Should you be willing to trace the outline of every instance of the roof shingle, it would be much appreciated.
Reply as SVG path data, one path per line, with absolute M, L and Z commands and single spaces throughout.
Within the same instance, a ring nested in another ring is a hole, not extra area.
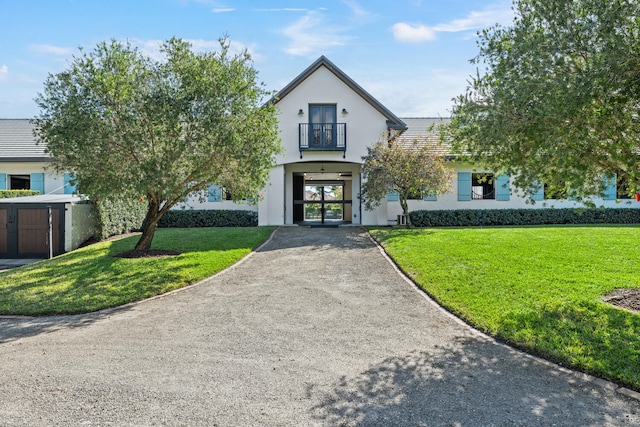
M 45 145 L 36 145 L 36 139 L 33 133 L 35 126 L 29 119 L 0 119 L 0 162 L 31 161 L 46 161 L 50 160 L 50 156 L 45 153 Z

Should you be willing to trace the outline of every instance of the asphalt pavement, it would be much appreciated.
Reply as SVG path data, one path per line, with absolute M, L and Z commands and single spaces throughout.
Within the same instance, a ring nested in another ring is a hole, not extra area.
M 78 316 L 0 319 L 0 426 L 531 426 L 572 425 L 581 426 L 640 425 L 640 402 L 621 394 L 616 386 L 545 363 L 488 338 L 447 313 L 406 281 L 361 228 L 316 229 L 293 227 L 279 229 L 265 246 L 233 267 L 194 286 L 157 298 L 114 310 Z

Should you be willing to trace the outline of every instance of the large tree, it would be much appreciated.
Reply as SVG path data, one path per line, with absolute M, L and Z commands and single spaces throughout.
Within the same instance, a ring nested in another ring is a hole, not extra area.
M 638 191 L 640 180 L 640 110 L 640 2 L 632 0 L 516 0 L 513 7 L 516 14 L 513 24 L 508 27 L 495 26 L 479 33 L 479 54 L 473 61 L 484 70 L 471 80 L 466 93 L 454 100 L 451 124 L 443 135 L 451 140 L 457 150 L 493 170 L 508 172 L 513 178 L 514 184 L 526 192 L 543 184 L 553 193 L 585 197 L 602 193 L 605 183 L 603 177 L 616 177 L 627 184 L 626 191 L 630 194 Z
M 453 175 L 453 170 L 445 165 L 445 160 L 441 154 L 441 147 L 437 144 L 428 141 L 423 137 L 419 137 L 408 143 L 403 143 L 398 139 L 380 141 L 367 149 L 367 155 L 362 157 L 364 161 L 362 168 L 363 181 L 360 197 L 366 209 L 371 210 L 378 206 L 389 192 L 397 192 L 399 201 L 407 221 L 407 227 L 412 227 L 407 200 L 412 197 L 422 197 L 426 195 L 436 195 L 450 191 Z
M 163 43 L 160 51 L 163 57 L 157 60 L 145 55 L 128 43 L 114 41 L 99 44 L 93 51 L 75 56 L 66 71 L 49 76 L 36 101 L 42 111 L 36 121 L 36 136 L 52 156 L 52 164 L 56 171 L 72 172 L 82 192 L 101 198 L 115 195 L 139 198 L 149 205 L 136 250 L 148 252 L 159 220 L 167 211 L 193 192 L 203 194 L 210 184 L 227 188 L 236 200 L 254 197 L 266 183 L 269 171 L 280 148 L 275 107 L 262 104 L 269 95 L 258 81 L 248 52 L 230 55 L 228 39 L 222 37 L 218 52 L 195 53 L 187 42 L 174 38 Z

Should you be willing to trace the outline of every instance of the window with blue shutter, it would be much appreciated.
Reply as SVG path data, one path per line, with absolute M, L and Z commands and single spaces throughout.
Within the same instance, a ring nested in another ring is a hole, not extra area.
M 68 173 L 64 173 L 64 194 L 75 194 L 76 192 L 76 188 L 77 186 L 75 184 L 71 185 L 71 180 L 73 179 L 72 175 Z
M 506 174 L 502 174 L 497 177 L 496 182 L 496 201 L 509 201 L 510 197 L 510 187 L 509 176 Z
M 6 190 L 7 188 L 6 173 L 0 173 L 0 190 Z
M 30 189 L 32 190 L 39 191 L 41 195 L 42 194 L 45 194 L 44 187 L 44 173 L 31 173 L 30 176 Z
M 603 200 L 616 200 L 617 196 L 617 185 L 616 181 L 618 176 L 615 174 L 610 178 L 604 178 L 605 187 L 603 196 Z
M 544 200 L 544 185 L 540 183 L 536 182 L 530 190 L 530 197 L 532 201 L 540 201 Z
M 208 188 L 208 201 L 211 202 L 222 202 L 222 192 L 220 188 L 216 185 L 210 185 Z
M 392 191 L 388 193 L 387 197 L 387 201 L 399 201 L 399 196 L 398 192 L 394 191 Z
M 471 201 L 471 172 L 458 172 L 458 201 Z
M 426 194 L 423 198 L 424 201 L 437 201 L 437 196 L 434 194 Z

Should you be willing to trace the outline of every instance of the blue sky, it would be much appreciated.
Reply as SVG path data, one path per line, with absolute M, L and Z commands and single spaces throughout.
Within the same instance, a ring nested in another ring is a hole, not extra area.
M 475 74 L 476 66 L 468 63 L 477 53 L 476 32 L 496 23 L 507 25 L 514 19 L 509 0 L 266 0 L 0 0 L 0 118 L 31 118 L 39 113 L 33 100 L 42 89 L 46 75 L 64 70 L 79 46 L 89 51 L 101 41 L 114 39 L 131 42 L 150 55 L 154 54 L 159 43 L 174 36 L 189 40 L 197 50 L 215 49 L 221 36 L 228 35 L 234 49 L 248 48 L 261 79 L 269 90 L 279 90 L 323 54 L 399 117 L 445 117 L 449 115 L 452 98 L 463 93 L 470 75 Z

